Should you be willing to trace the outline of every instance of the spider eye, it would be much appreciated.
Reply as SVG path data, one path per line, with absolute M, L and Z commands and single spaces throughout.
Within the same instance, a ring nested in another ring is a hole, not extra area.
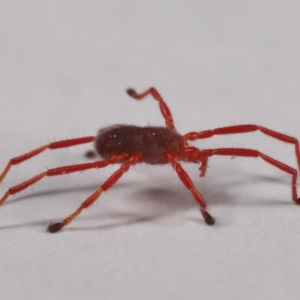
M 166 143 L 172 143 L 173 141 L 173 139 L 171 138 L 167 138 L 166 141 Z

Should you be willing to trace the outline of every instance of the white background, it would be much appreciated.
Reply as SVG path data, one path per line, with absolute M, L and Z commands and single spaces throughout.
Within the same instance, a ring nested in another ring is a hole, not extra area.
M 151 86 L 157 87 L 172 110 L 177 129 L 181 133 L 237 124 L 258 124 L 300 138 L 300 42 L 299 1 L 209 1 L 193 0 L 177 1 L 163 0 L 141 1 L 0 1 L 0 136 L 1 142 L 0 165 L 3 169 L 9 159 L 52 141 L 95 134 L 99 128 L 118 123 L 144 125 L 165 125 L 157 103 L 150 97 L 139 103 L 125 95 L 125 89 L 130 86 L 142 91 Z M 169 166 L 136 165 L 110 190 L 62 231 L 52 235 L 44 231 L 50 222 L 60 221 L 74 210 L 107 179 L 117 166 L 45 179 L 17 195 L 10 197 L 0 210 L 0 283 L 1 299 L 251 299 L 299 299 L 300 257 L 300 209 L 291 201 L 291 177 L 257 158 L 212 157 L 206 178 L 199 178 L 196 164 L 183 164 L 207 202 L 209 211 L 217 220 L 216 226 L 210 228 L 204 223 L 196 203 Z M 243 147 L 257 149 L 296 168 L 297 163 L 293 146 L 275 140 L 260 133 L 221 136 L 193 143 L 202 148 L 227 147 Z M 86 161 L 83 155 L 90 145 L 60 150 L 48 151 L 12 169 L 1 185 L 1 193 L 48 168 Z

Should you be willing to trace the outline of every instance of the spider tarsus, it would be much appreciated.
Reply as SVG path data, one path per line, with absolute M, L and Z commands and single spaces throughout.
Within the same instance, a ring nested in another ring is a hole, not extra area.
M 138 97 L 137 96 L 137 94 L 135 90 L 131 88 L 128 88 L 126 91 L 128 95 L 134 98 Z
M 62 222 L 57 222 L 59 223 L 50 224 L 47 229 L 47 232 L 54 233 L 58 232 L 64 225 Z
M 210 225 L 210 226 L 215 224 L 215 220 L 207 211 L 203 209 L 204 210 L 201 210 L 202 215 L 206 223 L 206 224 Z
M 300 205 L 300 196 L 299 198 L 295 200 L 295 203 L 299 205 Z
M 89 158 L 93 158 L 97 155 L 96 154 L 94 151 L 90 150 L 85 153 L 85 157 Z

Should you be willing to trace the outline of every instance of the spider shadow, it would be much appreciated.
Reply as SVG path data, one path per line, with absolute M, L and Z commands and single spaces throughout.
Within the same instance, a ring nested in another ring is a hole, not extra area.
M 151 222 L 166 218 L 192 210 L 200 210 L 198 205 L 185 187 L 179 181 L 173 189 L 163 188 L 170 185 L 170 180 L 165 179 L 159 181 L 162 187 L 146 187 L 134 189 L 126 200 L 130 211 L 121 212 L 117 211 L 101 212 L 92 218 L 96 218 L 101 220 L 101 224 L 94 226 L 78 226 L 65 229 L 68 231 L 97 230 L 111 230 L 121 227 Z M 233 205 L 237 203 L 237 199 L 230 193 L 231 186 L 241 185 L 250 183 L 243 177 L 236 180 L 226 181 L 215 179 L 209 185 L 205 182 L 200 183 L 195 180 L 196 186 L 207 201 L 210 208 L 214 206 L 227 205 Z M 99 188 L 99 183 L 88 185 L 40 191 L 29 195 L 18 197 L 9 201 L 4 205 L 10 205 L 25 200 L 40 198 L 44 196 L 51 196 L 60 195 L 72 192 L 92 192 Z M 244 202 L 240 205 L 254 206 L 271 205 L 288 205 L 287 201 L 274 202 L 267 200 L 262 201 L 250 197 L 250 201 Z M 281 183 L 284 181 L 280 178 L 265 176 L 250 175 L 251 184 L 255 184 L 255 182 L 267 181 Z M 46 221 L 42 221 L 28 222 L 24 224 L 2 226 L 0 229 L 8 229 L 28 226 L 45 225 Z M 120 191 L 128 186 L 132 186 L 132 182 L 119 182 L 114 186 L 114 190 L 119 189 Z M 205 224 L 199 212 L 199 218 L 185 216 L 185 220 Z M 80 220 L 91 220 L 90 216 L 83 215 Z M 218 187 L 217 189 L 211 189 L 214 185 Z
M 0 231 L 3 230 L 15 229 L 27 227 L 45 226 L 45 219 L 42 219 L 44 220 L 31 222 L 27 222 L 16 224 L 12 224 L 0 226 Z M 51 223 L 49 219 L 48 226 Z M 46 229 L 45 230 L 46 232 Z

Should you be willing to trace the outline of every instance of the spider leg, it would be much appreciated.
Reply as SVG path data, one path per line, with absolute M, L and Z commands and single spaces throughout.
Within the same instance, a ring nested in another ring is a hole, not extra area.
M 259 157 L 268 163 L 285 172 L 292 175 L 292 180 L 291 184 L 292 192 L 292 198 L 296 204 L 300 204 L 300 199 L 297 193 L 297 181 L 298 171 L 283 163 L 268 156 L 263 153 L 256 150 L 239 148 L 222 148 L 203 150 L 195 150 L 193 147 L 193 152 L 198 151 L 199 157 L 209 157 L 214 155 L 229 156 L 253 157 Z M 196 152 L 194 155 L 196 156 Z
M 97 156 L 97 152 L 93 150 L 89 150 L 85 153 L 85 157 L 91 159 L 95 158 Z
M 80 208 L 77 209 L 70 215 L 62 221 L 54 224 L 50 224 L 48 227 L 48 232 L 53 233 L 57 232 L 58 231 L 63 227 L 70 223 L 76 216 L 80 214 L 82 210 L 87 208 L 95 202 L 99 197 L 102 193 L 104 191 L 108 190 L 112 185 L 116 183 L 125 172 L 127 172 L 130 167 L 135 164 L 139 162 L 140 158 L 140 154 L 135 154 L 130 156 L 122 166 L 105 181 L 98 190 L 97 190 L 78 207 Z
M 198 153 L 199 153 L 199 148 L 189 146 L 185 148 L 183 152 L 183 160 L 187 162 L 199 163 L 200 162 L 201 164 L 199 168 L 200 172 L 199 176 L 202 177 L 204 177 L 206 173 L 208 161 L 208 157 L 200 157 Z
M 93 142 L 95 138 L 94 136 L 87 136 L 89 137 L 78 138 L 60 141 L 51 143 L 47 145 L 45 145 L 25 154 L 11 159 L 10 160 L 6 166 L 4 170 L 0 175 L 0 182 L 4 179 L 10 169 L 12 165 L 15 165 L 27 160 L 39 154 L 47 149 L 53 150 L 52 149 L 64 148 L 79 145 L 81 144 Z
M 164 101 L 162 97 L 157 90 L 153 87 L 150 88 L 142 93 L 138 94 L 135 90 L 131 88 L 127 89 L 127 94 L 133 98 L 137 100 L 141 100 L 148 95 L 151 94 L 153 98 L 159 102 L 159 106 L 166 123 L 167 128 L 175 129 L 174 123 L 171 112 L 170 111 L 167 105 Z
M 167 160 L 171 163 L 178 176 L 183 183 L 186 187 L 188 189 L 189 189 L 193 196 L 200 206 L 200 210 L 206 223 L 209 225 L 213 225 L 215 222 L 214 218 L 207 212 L 206 207 L 207 205 L 204 199 L 197 189 L 195 187 L 189 176 L 179 163 L 177 162 L 176 155 L 175 155 L 171 153 L 166 153 L 165 156 Z
M 295 149 L 297 160 L 299 171 L 300 169 L 300 150 L 299 143 L 298 139 L 272 130 L 259 125 L 248 124 L 250 125 L 240 125 L 224 127 L 198 132 L 190 132 L 184 135 L 185 140 L 194 140 L 198 139 L 209 138 L 215 135 L 232 134 L 247 133 L 249 132 L 260 131 L 265 134 L 281 141 L 295 145 Z
M 45 177 L 50 176 L 64 175 L 69 173 L 83 171 L 88 169 L 97 168 L 102 168 L 110 164 L 117 163 L 124 160 L 125 156 L 120 155 L 116 155 L 106 160 L 89 163 L 79 164 L 60 167 L 51 169 L 36 176 L 16 186 L 9 188 L 5 194 L 0 199 L 0 206 L 6 201 L 8 197 L 21 191 L 36 183 Z
M 206 173 L 208 161 L 208 158 L 206 157 L 202 159 L 201 160 L 201 166 L 199 167 L 200 173 L 200 177 L 204 177 Z

